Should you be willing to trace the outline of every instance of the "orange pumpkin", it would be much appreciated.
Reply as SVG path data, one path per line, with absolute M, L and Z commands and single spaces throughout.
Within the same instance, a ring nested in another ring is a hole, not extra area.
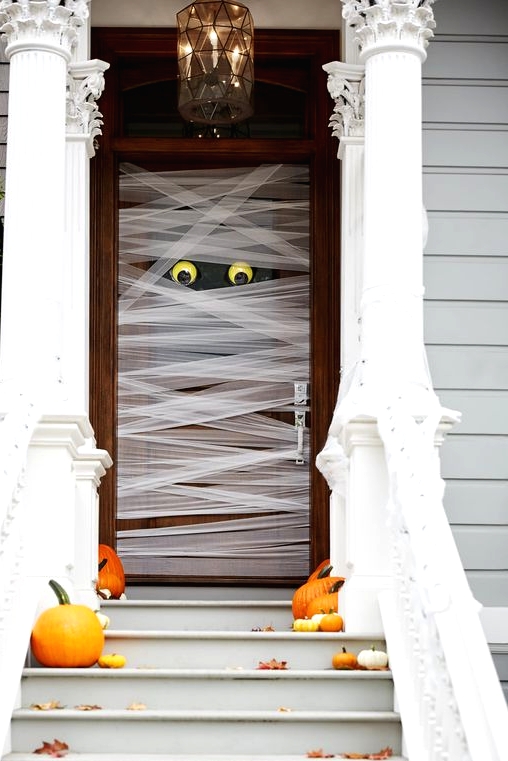
M 315 579 L 306 582 L 297 589 L 294 594 L 292 600 L 292 610 L 294 619 L 301 618 L 310 618 L 312 614 L 307 612 L 310 604 L 316 597 L 320 597 L 329 594 L 336 584 L 342 586 L 345 580 L 343 577 L 327 577 L 319 579 Z M 330 606 L 320 609 L 314 610 L 314 613 L 325 612 L 329 612 L 332 608 Z
M 104 646 L 105 639 L 102 627 L 94 611 L 83 605 L 71 604 L 67 592 L 55 580 L 48 582 L 57 596 L 59 604 L 42 612 L 35 623 L 31 635 L 31 649 L 38 662 L 43 666 L 68 668 L 92 666 L 97 662 Z
M 321 631 L 326 632 L 337 632 L 342 631 L 344 623 L 342 617 L 335 612 L 325 614 L 320 620 L 319 623 L 319 627 Z
M 311 617 L 315 614 L 320 613 L 337 613 L 339 605 L 339 597 L 338 593 L 344 582 L 343 578 L 338 580 L 332 584 L 327 592 L 316 597 L 309 602 L 306 613 L 307 617 Z
M 343 670 L 349 670 L 357 668 L 358 664 L 356 655 L 350 652 L 347 652 L 345 647 L 342 647 L 342 651 L 335 653 L 332 657 L 332 665 L 334 669 Z
M 107 545 L 103 544 L 99 544 L 99 565 L 97 590 L 109 589 L 112 598 L 117 599 L 122 595 L 125 590 L 125 576 L 123 566 L 121 561 L 114 549 Z
M 323 578 L 330 575 L 332 568 L 330 562 L 330 558 L 322 561 L 310 575 L 307 581 L 311 581 L 317 578 Z

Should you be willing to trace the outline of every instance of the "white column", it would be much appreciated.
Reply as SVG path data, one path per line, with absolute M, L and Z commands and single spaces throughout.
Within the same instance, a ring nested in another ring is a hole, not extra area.
M 360 51 L 359 62 L 365 65 L 365 139 L 363 199 L 356 202 L 363 207 L 363 241 L 361 303 L 355 317 L 360 322 L 360 344 L 354 369 L 342 383 L 328 442 L 317 462 L 332 487 L 332 506 L 337 503 L 336 492 L 341 493 L 343 525 L 337 521 L 331 544 L 341 550 L 339 560 L 343 565 L 335 570 L 347 576 L 341 603 L 347 632 L 382 631 L 378 602 L 379 591 L 393 586 L 386 505 L 388 496 L 385 456 L 377 430 L 377 417 L 394 399 L 402 399 L 407 410 L 414 415 L 425 414 L 436 402 L 426 365 L 423 332 L 423 235 L 421 118 L 421 67 L 434 23 L 431 7 L 433 0 L 377 0 L 372 4 L 363 0 L 342 0 L 344 20 L 352 29 Z M 348 186 L 343 187 L 342 198 L 357 193 L 355 183 L 342 172 Z M 342 329 L 347 338 L 355 332 L 351 314 Z M 345 288 L 355 288 L 350 276 Z
M 100 60 L 88 60 L 69 64 L 67 97 L 65 246 L 66 252 L 65 267 L 64 312 L 66 316 L 64 328 L 64 372 L 76 408 L 88 411 L 89 395 L 88 381 L 89 377 L 89 161 L 95 155 L 94 142 L 102 124 L 101 115 L 96 102 L 104 89 L 104 72 L 110 65 Z
M 426 56 L 425 49 L 435 24 L 430 6 L 433 0 L 401 0 L 382 0 L 365 8 L 365 3 L 345 0 L 343 17 L 355 28 L 361 51 L 360 60 L 365 63 L 364 263 L 361 314 L 361 387 L 357 388 L 357 405 L 363 412 L 375 415 L 397 392 L 404 393 L 414 413 L 426 410 L 430 384 L 426 366 L 423 336 L 423 263 L 421 66 Z
M 82 1 L 74 4 L 73 10 L 58 4 L 57 0 L 23 0 L 23 2 L 2 3 L 0 14 L 1 29 L 7 39 L 6 54 L 10 62 L 9 110 L 8 122 L 4 246 L 2 288 L 2 313 L 0 343 L 0 376 L 2 393 L 30 388 L 30 393 L 61 407 L 66 401 L 65 379 L 63 375 L 65 266 L 65 120 L 67 69 L 80 20 L 77 11 L 87 4 Z

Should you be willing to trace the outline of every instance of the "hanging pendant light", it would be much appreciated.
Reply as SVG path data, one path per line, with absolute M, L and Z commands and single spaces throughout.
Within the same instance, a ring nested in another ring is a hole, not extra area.
M 254 78 L 253 65 L 253 22 L 250 12 L 243 4 L 224 0 L 196 0 L 177 14 L 178 36 L 178 61 L 179 75 L 178 108 L 185 121 L 216 125 L 245 121 L 254 112 L 251 103 Z

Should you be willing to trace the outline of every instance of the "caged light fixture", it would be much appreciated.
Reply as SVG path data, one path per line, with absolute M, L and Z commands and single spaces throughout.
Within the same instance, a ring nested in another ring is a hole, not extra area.
M 252 97 L 254 77 L 253 52 L 253 22 L 250 12 L 243 4 L 224 0 L 196 0 L 177 14 L 178 38 L 178 68 L 179 72 L 178 107 L 180 114 L 186 121 L 212 125 L 230 124 L 244 121 L 253 114 Z

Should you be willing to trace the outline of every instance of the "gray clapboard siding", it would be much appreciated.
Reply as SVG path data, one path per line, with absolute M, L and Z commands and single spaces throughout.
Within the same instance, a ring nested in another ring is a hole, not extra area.
M 451 389 L 508 390 L 508 352 L 504 346 L 472 346 L 428 345 L 426 349 L 429 366 L 434 387 L 440 390 L 440 397 L 444 389 Z
M 487 132 L 475 129 L 426 128 L 423 133 L 423 148 L 426 161 L 428 167 L 463 167 L 464 157 L 467 156 L 468 166 L 474 168 L 496 165 L 508 167 L 508 130 L 494 129 Z
M 508 304 L 503 302 L 454 302 L 438 301 L 424 304 L 425 318 L 425 339 L 428 344 L 508 346 Z
M 467 435 L 456 434 L 449 436 L 441 451 L 441 472 L 444 479 L 503 480 L 508 480 L 508 435 Z M 482 510 L 481 499 L 477 509 Z
M 479 36 L 500 34 L 502 30 L 506 28 L 506 0 L 457 0 L 446 0 L 442 3 L 434 6 L 435 17 L 437 22 L 437 30 L 440 35 L 464 35 Z
M 424 268 L 425 294 L 427 300 L 455 300 L 508 301 L 508 257 L 503 258 L 495 257 L 483 257 L 435 256 L 425 258 Z
M 441 25 L 438 20 L 437 36 L 431 44 L 432 48 L 425 67 L 425 78 L 436 80 L 450 79 L 471 80 L 475 79 L 490 80 L 502 80 L 506 78 L 508 66 L 506 47 L 506 40 L 501 37 L 497 39 L 490 39 L 489 44 L 485 45 L 485 40 L 464 40 L 461 36 L 445 37 L 441 36 Z
M 428 211 L 429 232 L 425 255 L 429 256 L 439 254 L 455 255 L 496 256 L 508 257 L 508 213 L 454 212 L 440 210 Z
M 466 169 L 459 172 L 456 168 L 448 170 L 424 170 L 423 184 L 426 207 L 430 210 L 496 212 L 506 213 L 508 209 L 508 174 L 506 169 L 503 173 L 494 168 L 489 171 L 481 171 Z M 506 101 L 508 107 L 508 88 L 506 94 Z
M 474 526 L 456 525 L 453 529 L 453 534 L 463 561 L 470 570 L 504 571 L 508 570 L 508 526 L 478 525 Z
M 423 98 L 423 117 L 424 125 L 436 123 L 469 124 L 495 124 L 499 125 L 508 123 L 508 88 L 505 83 L 492 85 L 480 84 L 465 84 L 460 85 L 444 82 L 437 84 L 424 81 Z
M 423 112 L 424 202 L 428 212 L 429 234 L 424 260 L 425 308 L 425 333 L 428 360 L 434 387 L 443 405 L 461 411 L 463 417 L 441 447 L 441 472 L 446 482 L 445 507 L 473 593 L 486 606 L 508 606 L 508 8 L 506 0 L 448 0 L 433 6 L 437 25 L 423 69 Z
M 449 521 L 454 524 L 469 525 L 489 525 L 494 526 L 506 524 L 506 506 L 508 502 L 508 481 L 483 480 L 448 480 L 446 484 L 446 495 L 445 504 Z
M 477 435 L 508 436 L 508 391 L 480 390 L 440 390 L 439 395 L 442 405 L 449 408 L 455 406 L 462 412 L 461 422 L 456 425 L 451 435 Z

